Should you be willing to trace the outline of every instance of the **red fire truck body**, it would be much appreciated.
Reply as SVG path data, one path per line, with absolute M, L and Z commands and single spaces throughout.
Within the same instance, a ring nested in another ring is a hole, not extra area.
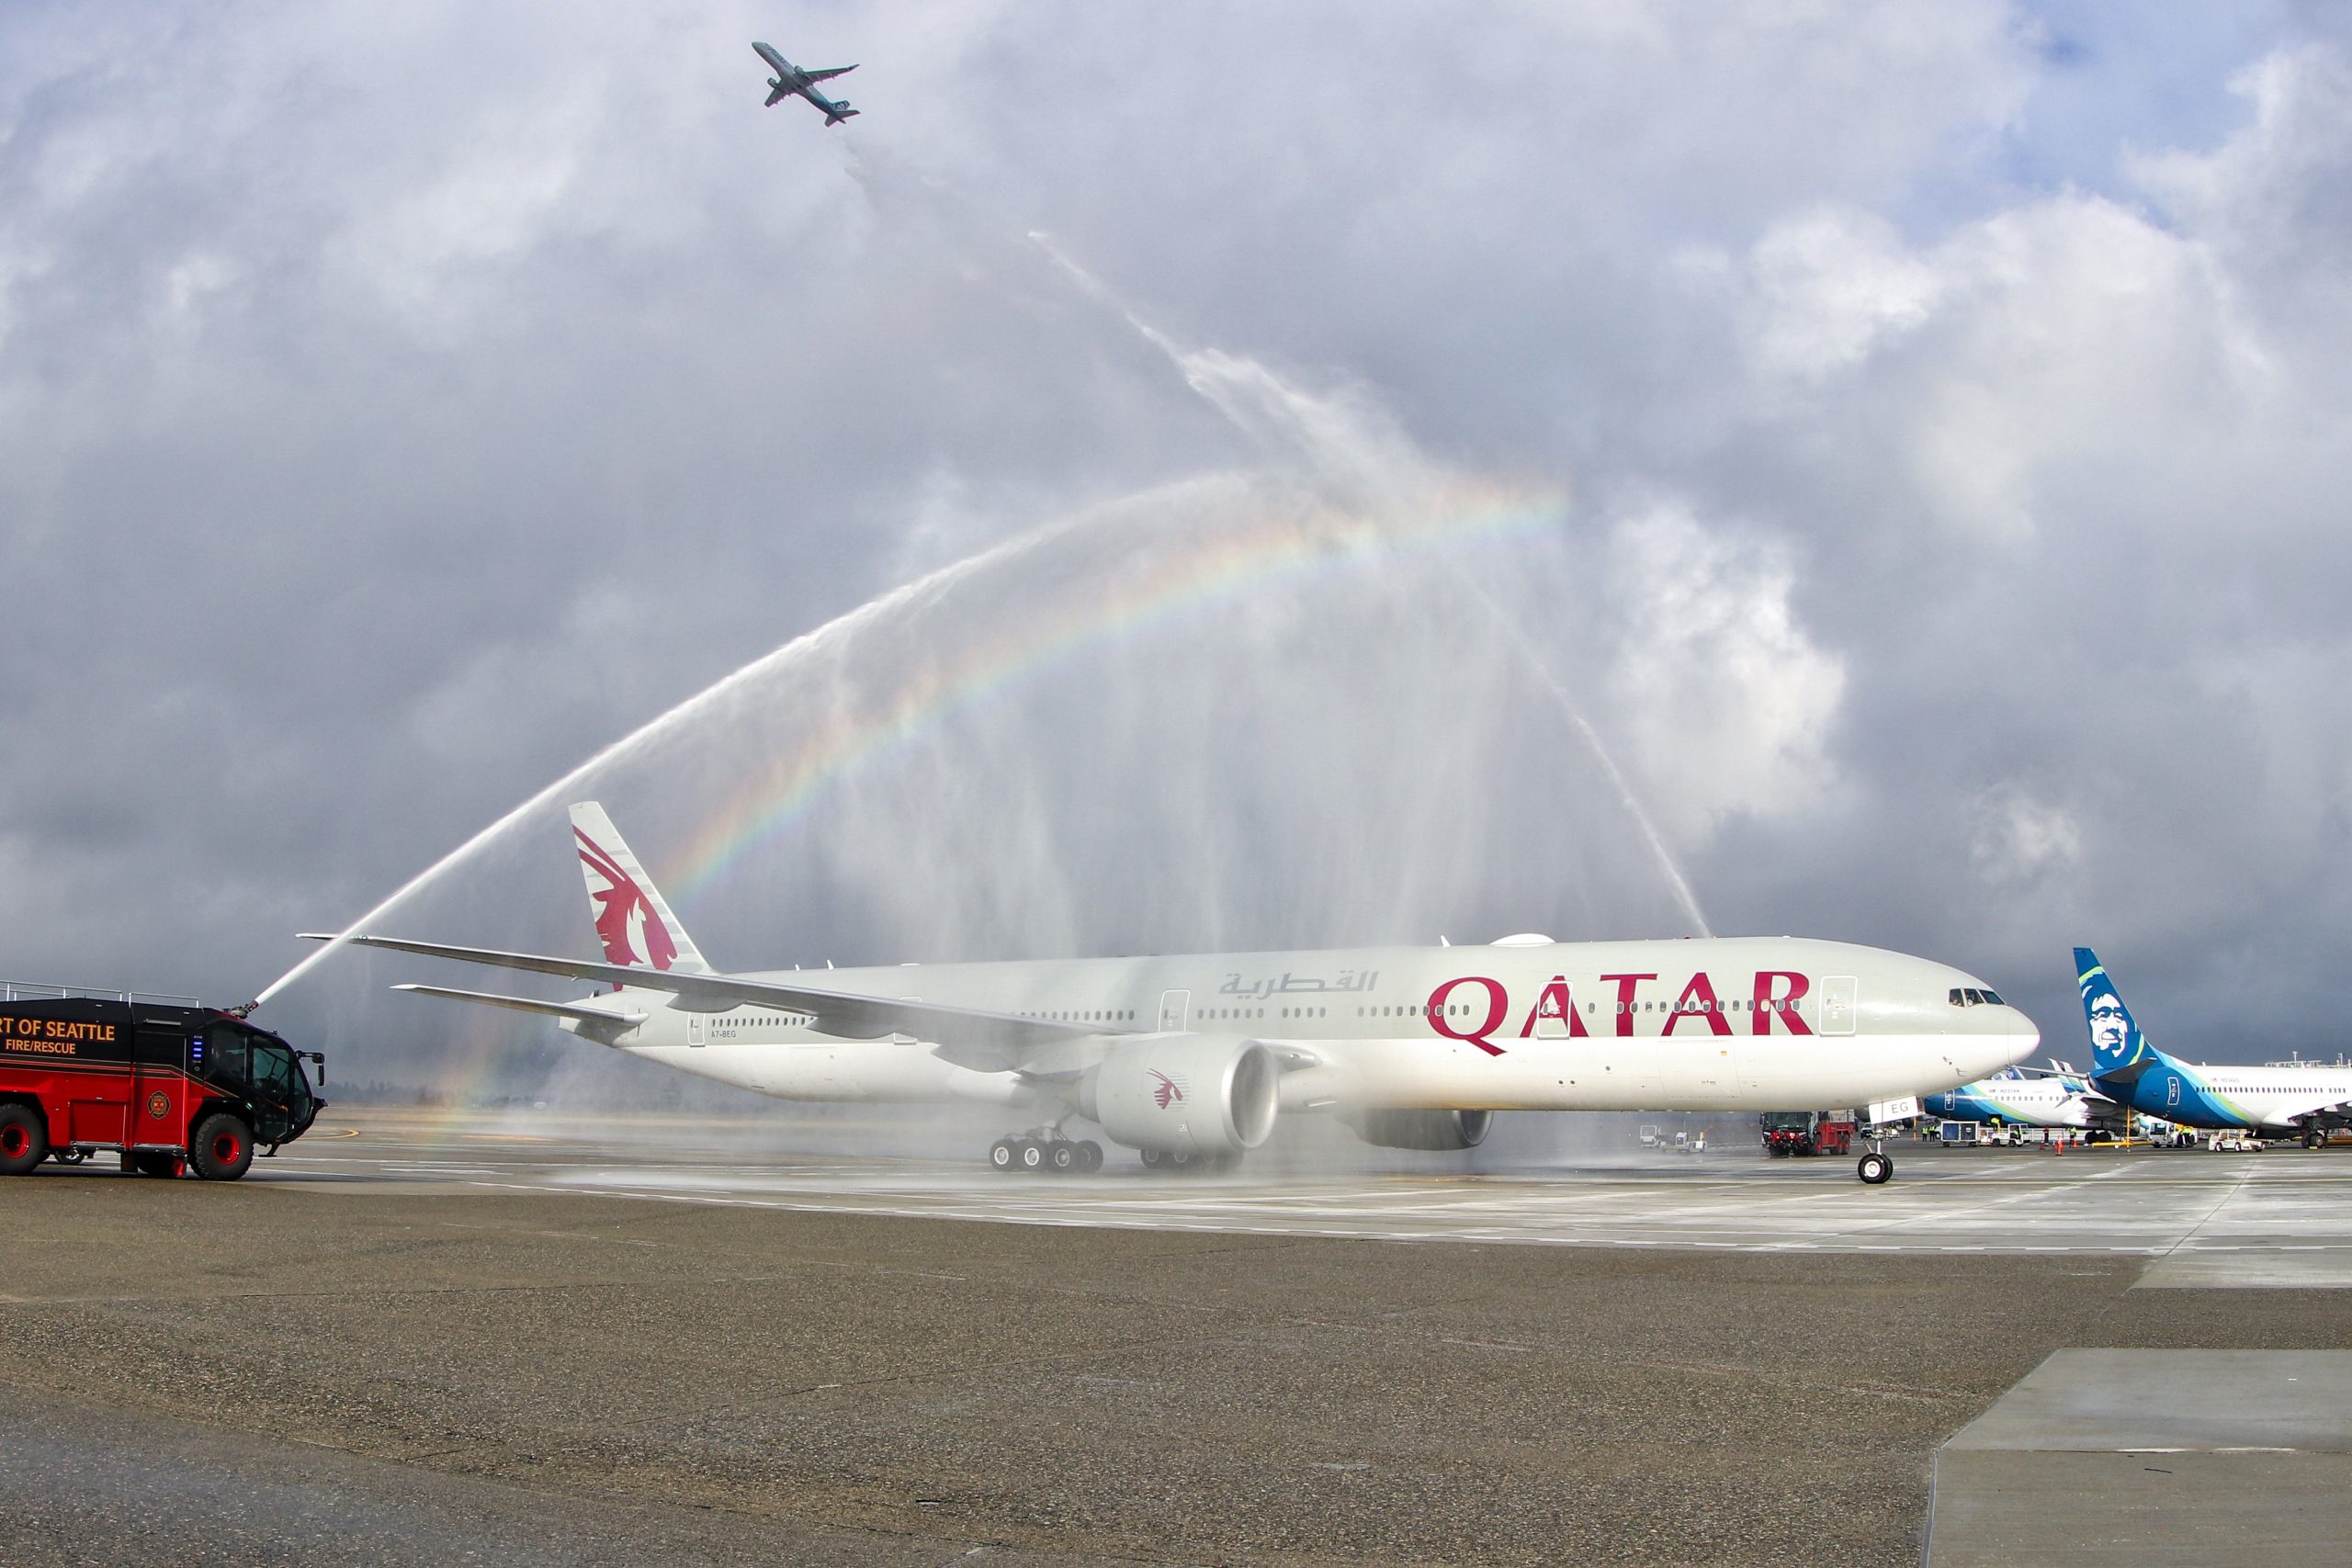
M 233 1015 L 178 998 L 162 999 L 129 993 L 96 996 L 59 993 L 28 998 L 14 985 L 0 987 L 0 1175 L 28 1174 L 48 1156 L 70 1164 L 100 1151 L 119 1152 L 126 1169 L 172 1176 L 187 1168 L 212 1179 L 241 1177 L 259 1145 L 272 1149 L 307 1131 L 322 1104 L 301 1069 L 302 1056 L 278 1037 Z
M 1770 1111 L 1759 1117 L 1763 1147 L 1775 1157 L 1813 1156 L 1817 1154 L 1842 1155 L 1849 1152 L 1858 1127 L 1851 1111 Z

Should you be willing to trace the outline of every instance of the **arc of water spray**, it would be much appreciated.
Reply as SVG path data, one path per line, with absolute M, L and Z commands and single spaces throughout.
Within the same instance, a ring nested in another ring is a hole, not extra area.
M 1059 251 L 1046 233 L 1032 230 L 1027 236 L 1090 298 L 1118 315 L 1174 367 L 1187 386 L 1245 435 L 1265 441 L 1269 426 L 1325 473 L 1342 466 L 1359 470 L 1349 478 L 1372 480 L 1371 488 L 1381 489 L 1395 476 L 1362 472 L 1375 465 L 1358 441 L 1351 446 L 1331 419 L 1308 420 L 1305 415 L 1317 401 L 1286 384 L 1262 363 L 1209 351 L 1186 350 L 1118 299 L 1106 284 Z M 1622 807 L 1635 824 L 1687 920 L 1705 938 L 1714 934 L 1692 890 L 1655 823 L 1594 726 L 1512 615 L 1464 570 L 1451 567 L 1459 583 L 1486 604 L 1506 641 L 1556 705 L 1566 722 L 1591 754 Z M 1252 418 L 1249 400 L 1236 392 L 1250 390 L 1280 399 L 1286 419 Z
M 599 771 L 639 750 L 668 731 L 694 718 L 788 659 L 808 654 L 908 604 L 934 594 L 961 578 L 1040 545 L 1074 525 L 1063 518 L 959 560 L 881 595 L 856 609 L 754 660 L 604 748 L 509 810 L 403 884 L 263 989 L 244 1011 L 260 1007 L 403 900 L 532 814 L 553 804 Z

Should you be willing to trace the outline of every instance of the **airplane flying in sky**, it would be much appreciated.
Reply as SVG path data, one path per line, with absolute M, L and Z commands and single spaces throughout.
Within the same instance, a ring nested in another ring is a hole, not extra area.
M 2040 1041 L 2035 1025 L 1951 966 L 1873 948 L 1792 938 L 1685 939 L 1566 944 L 1527 934 L 1483 947 L 1387 948 L 733 973 L 713 970 L 597 804 L 572 807 L 573 835 L 605 957 L 600 963 L 358 934 L 361 945 L 594 982 L 613 988 L 559 1002 L 411 983 L 397 988 L 550 1016 L 573 1034 L 686 1071 L 787 1100 L 980 1102 L 1027 1122 L 989 1151 L 998 1168 L 1092 1169 L 1102 1148 L 1066 1129 L 1088 1122 L 1153 1166 L 1226 1162 L 1264 1143 L 1279 1113 L 1331 1112 L 1379 1146 L 1442 1151 L 1476 1146 L 1497 1110 L 1748 1110 L 1887 1101 L 1953 1087 L 2023 1059 Z M 1884 1182 L 1893 1164 L 1874 1149 L 1857 1168 L 1865 1182 Z
M 2120 1124 L 2120 1109 L 2095 1090 L 2085 1077 L 2064 1069 L 2046 1071 L 2014 1067 L 1942 1093 L 1922 1096 L 1923 1113 L 1940 1119 L 2022 1127 L 2088 1129 L 2094 1125 Z
M 771 91 L 764 104 L 771 107 L 786 96 L 797 94 L 825 113 L 828 127 L 861 112 L 851 107 L 846 100 L 830 100 L 818 91 L 816 85 L 856 69 L 855 65 L 808 71 L 794 66 L 768 43 L 753 41 L 752 48 L 777 74 L 768 82 Z
M 2073 951 L 2093 1050 L 2092 1080 L 2102 1094 L 2143 1113 L 2193 1128 L 2245 1130 L 2263 1138 L 2302 1138 L 2307 1146 L 2318 1147 L 2332 1128 L 2352 1123 L 2352 1069 L 2188 1064 L 2159 1051 L 2148 1043 L 2094 952 L 2079 947 Z

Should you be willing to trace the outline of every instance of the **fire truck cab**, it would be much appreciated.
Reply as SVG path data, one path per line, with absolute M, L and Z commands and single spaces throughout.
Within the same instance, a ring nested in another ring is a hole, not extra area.
M 322 1055 L 295 1051 L 279 1036 L 188 998 L 130 993 L 79 994 L 61 987 L 0 983 L 0 1175 L 28 1175 L 47 1157 L 73 1165 L 97 1152 L 118 1152 L 127 1171 L 171 1177 L 187 1170 L 210 1180 L 241 1178 L 259 1146 L 271 1151 L 308 1131 L 322 1104 L 302 1067 L 305 1058 L 323 1068 Z

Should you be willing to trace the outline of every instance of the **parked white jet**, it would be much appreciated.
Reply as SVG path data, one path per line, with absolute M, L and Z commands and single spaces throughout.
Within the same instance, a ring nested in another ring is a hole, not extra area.
M 555 1002 L 414 984 L 397 988 L 553 1016 L 570 1032 L 664 1065 L 780 1098 L 807 1100 L 980 1101 L 1038 1119 L 989 1151 L 996 1167 L 1070 1170 L 1100 1165 L 1100 1145 L 1064 1135 L 1071 1120 L 1092 1122 L 1150 1165 L 1224 1162 L 1264 1143 L 1280 1111 L 1331 1111 L 1380 1146 L 1460 1151 L 1482 1142 L 1495 1110 L 1675 1110 L 1699 1111 L 1870 1102 L 1935 1092 L 2022 1060 L 2040 1039 L 2031 1022 L 2006 1005 L 1961 1006 L 1948 999 L 1982 983 L 1944 964 L 1867 947 L 1785 937 L 1564 943 L 1521 935 L 1482 948 L 1408 948 L 941 964 L 738 974 L 711 969 L 598 805 L 572 807 L 574 835 L 605 957 L 599 963 L 358 934 L 363 945 L 594 981 L 616 989 Z M 1893 1163 L 1874 1150 L 1858 1167 L 1866 1183 L 1887 1180 Z
M 2095 1124 L 2120 1128 L 2123 1115 L 2120 1108 L 2093 1089 L 2086 1079 L 2068 1069 L 2041 1070 L 2013 1067 L 1994 1076 L 1922 1099 L 1924 1113 L 1935 1118 L 2021 1127 L 2089 1129 Z

